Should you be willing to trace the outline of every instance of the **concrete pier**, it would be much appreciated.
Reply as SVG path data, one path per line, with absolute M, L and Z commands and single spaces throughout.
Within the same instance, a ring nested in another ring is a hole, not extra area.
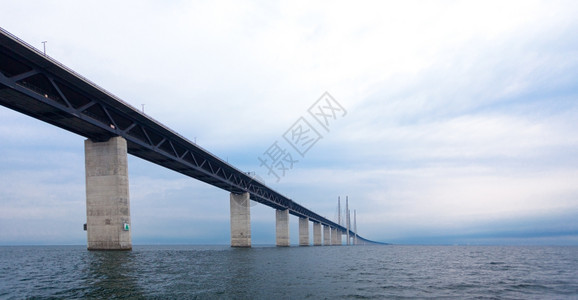
M 310 245 L 309 232 L 309 218 L 301 218 L 300 216 L 299 221 L 299 246 L 308 246 Z
M 90 140 L 85 141 L 86 202 L 87 222 L 87 250 L 132 250 L 132 244 L 130 226 L 130 210 L 127 155 L 127 144 L 125 139 L 121 137 L 114 137 L 105 142 L 94 142 Z
M 276 210 L 276 246 L 286 247 L 290 246 L 289 235 L 289 209 L 283 210 Z
M 313 245 L 316 246 L 321 246 L 322 244 L 321 228 L 321 224 L 319 223 L 313 223 Z
M 230 196 L 230 208 L 231 242 L 231 247 L 251 247 L 251 237 L 250 214 L 250 193 L 237 194 L 231 193 Z
M 331 245 L 331 238 L 330 231 L 330 227 L 326 225 L 323 225 L 323 245 L 327 246 Z
M 332 228 L 331 231 L 332 241 L 332 245 L 340 245 L 341 243 L 339 231 L 337 228 Z

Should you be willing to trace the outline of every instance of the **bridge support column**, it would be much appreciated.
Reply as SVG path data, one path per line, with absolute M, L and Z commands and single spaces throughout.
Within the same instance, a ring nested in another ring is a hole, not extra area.
M 323 244 L 324 246 L 328 246 L 331 245 L 330 234 L 330 227 L 326 225 L 323 225 Z
M 320 246 L 322 245 L 321 228 L 321 224 L 319 223 L 313 223 L 313 239 L 314 237 L 313 245 L 316 246 Z
M 90 140 L 85 140 L 85 164 L 86 186 L 87 238 L 87 250 L 132 250 L 132 244 L 130 226 L 130 210 L 127 155 L 127 144 L 125 139 L 121 137 L 114 137 L 105 142 L 94 142 Z
M 340 231 L 336 228 L 332 228 L 331 231 L 332 241 L 332 245 L 340 245 L 340 237 L 338 233 Z
M 250 193 L 237 194 L 231 193 L 230 196 L 230 214 L 231 236 L 231 247 L 251 247 L 250 200 Z
M 299 221 L 299 246 L 309 246 L 310 242 L 309 237 L 309 218 L 301 218 L 300 216 Z
M 289 213 L 288 208 L 284 210 L 276 210 L 276 246 L 286 247 L 290 246 L 289 237 Z

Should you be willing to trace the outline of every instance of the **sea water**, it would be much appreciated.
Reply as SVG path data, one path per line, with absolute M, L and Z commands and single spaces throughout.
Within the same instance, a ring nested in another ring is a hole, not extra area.
M 463 299 L 578 299 L 578 247 L 464 246 L 341 246 L 319 247 L 258 247 L 239 249 L 226 246 L 135 246 L 132 252 L 105 252 L 89 251 L 83 246 L 12 246 L 0 247 L 0 299 L 48 298 L 71 299 L 109 299 L 113 298 L 132 299 L 382 299 L 446 298 Z

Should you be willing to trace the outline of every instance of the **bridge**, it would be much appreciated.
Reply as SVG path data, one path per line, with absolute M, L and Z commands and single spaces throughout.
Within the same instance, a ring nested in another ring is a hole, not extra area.
M 342 236 L 346 235 L 346 244 L 361 244 L 376 243 L 360 236 L 348 226 L 343 226 L 323 217 L 286 197 L 160 123 L 15 36 L 0 27 L 0 104 L 6 107 L 85 137 L 86 200 L 87 214 L 87 249 L 92 250 L 132 250 L 128 176 L 127 153 L 230 192 L 231 247 L 251 247 L 250 208 L 249 199 L 276 209 L 276 246 L 289 246 L 289 214 L 299 217 L 299 246 L 310 245 L 309 222 L 313 222 L 313 245 L 342 245 Z

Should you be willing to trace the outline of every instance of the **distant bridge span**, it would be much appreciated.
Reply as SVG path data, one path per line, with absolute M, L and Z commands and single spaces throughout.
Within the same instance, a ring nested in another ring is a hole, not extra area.
M 230 192 L 232 204 L 234 196 L 245 195 L 255 201 L 314 223 L 314 242 L 316 238 L 315 224 L 319 224 L 341 234 L 347 231 L 345 227 L 321 216 L 286 197 L 214 155 L 131 106 L 77 73 L 4 30 L 0 28 L 0 104 L 14 110 L 85 137 L 95 143 L 103 143 L 117 137 L 122 137 L 126 142 L 126 151 L 133 155 Z M 357 236 L 357 240 L 362 243 L 377 243 L 364 238 L 349 229 L 350 236 Z

